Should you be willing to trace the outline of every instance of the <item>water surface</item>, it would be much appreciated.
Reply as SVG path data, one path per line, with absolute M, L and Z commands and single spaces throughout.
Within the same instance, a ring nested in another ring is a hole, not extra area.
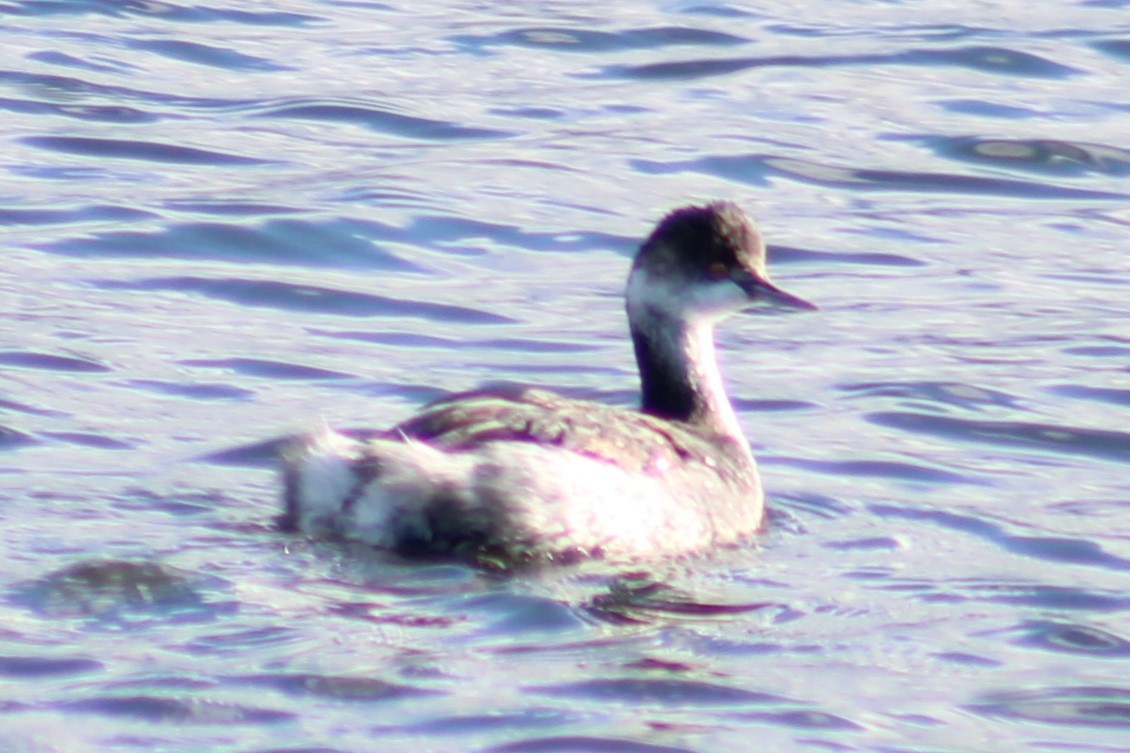
M 1115 751 L 1130 747 L 1130 483 L 1130 218 L 1129 33 L 1126 3 L 588 3 L 180 3 L 13 0 L 0 4 L 0 225 L 5 261 L 0 286 L 0 747 L 13 750 L 422 751 Z M 601 564 L 504 577 L 278 533 L 270 442 L 323 421 L 346 426 L 388 425 L 428 399 L 493 381 L 534 383 L 630 406 L 637 388 L 619 300 L 628 258 L 653 221 L 672 207 L 713 197 L 737 200 L 763 222 L 778 282 L 822 307 L 814 315 L 736 320 L 721 335 L 728 381 L 762 466 L 772 510 L 767 534 L 741 549 L 627 569 Z

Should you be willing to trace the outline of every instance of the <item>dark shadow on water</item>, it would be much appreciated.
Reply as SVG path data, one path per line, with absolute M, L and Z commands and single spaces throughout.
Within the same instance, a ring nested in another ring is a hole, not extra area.
M 101 671 L 105 667 L 101 662 L 86 658 L 66 658 L 31 656 L 0 655 L 0 677 L 15 681 L 86 674 Z
M 695 749 L 640 742 L 622 738 L 579 735 L 567 735 L 533 738 L 495 745 L 482 749 L 479 753 L 695 753 Z
M 931 144 L 938 154 L 956 160 L 996 168 L 1066 177 L 1096 174 L 1124 177 L 1130 175 L 1130 151 L 1107 145 L 1044 139 L 1023 140 L 989 139 L 974 137 L 919 137 L 914 140 Z
M 1112 404 L 1126 407 L 1130 407 L 1130 389 L 1092 387 L 1083 385 L 1059 385 L 1048 388 L 1049 393 L 1071 398 Z
M 696 598 L 691 594 L 652 579 L 645 574 L 619 576 L 608 582 L 607 592 L 595 596 L 584 608 L 589 615 L 603 622 L 618 624 L 644 624 L 677 616 L 703 618 L 746 614 L 779 606 L 773 603 L 763 602 L 739 604 L 708 603 Z
M 693 172 L 703 173 L 750 185 L 768 187 L 776 176 L 833 188 L 849 188 L 853 191 L 892 191 L 932 194 L 939 193 L 1031 198 L 1089 200 L 1126 200 L 1128 194 L 1084 189 L 1013 179 L 942 173 L 924 173 L 879 169 L 850 168 L 764 154 L 712 156 L 677 162 L 659 162 L 635 159 L 631 163 L 634 168 L 645 175 Z
M 9 351 L 0 353 L 0 369 L 7 367 L 58 372 L 81 373 L 104 373 L 112 371 L 109 367 L 86 358 L 27 351 Z
M 258 117 L 291 120 L 306 120 L 354 124 L 376 131 L 396 136 L 444 141 L 472 139 L 501 139 L 511 137 L 514 133 L 495 129 L 462 125 L 395 112 L 372 103 L 300 100 L 286 100 L 261 105 L 254 114 Z
M 164 395 L 192 400 L 251 400 L 256 393 L 252 390 L 246 389 L 230 384 L 149 379 L 134 379 L 127 382 L 129 387 L 150 391 Z
M 1130 63 L 1130 39 L 1112 39 L 1093 42 L 1090 45 L 1095 49 L 1105 54 L 1122 62 Z
M 801 262 L 825 265 L 838 265 L 842 264 L 902 268 L 927 266 L 925 262 L 911 257 L 897 254 L 876 252 L 839 252 L 835 253 L 773 244 L 768 244 L 768 255 L 774 265 L 782 263 Z
M 155 291 L 189 293 L 247 306 L 339 316 L 360 317 L 390 316 L 420 318 L 443 323 L 504 324 L 513 322 L 511 318 L 477 309 L 417 300 L 402 299 L 330 288 L 268 280 L 229 278 L 207 278 L 184 276 L 130 281 L 101 280 L 97 285 L 105 289 L 144 292 Z
M 33 99 L 0 98 L 0 110 L 27 115 L 53 116 L 88 122 L 98 122 L 131 125 L 157 122 L 160 117 L 141 109 L 120 105 L 105 105 L 46 102 Z
M 78 446 L 106 450 L 117 451 L 138 449 L 138 443 L 115 439 L 109 436 L 84 432 L 43 432 L 39 435 L 46 438 L 71 444 Z
M 1035 108 L 1006 105 L 994 102 L 976 99 L 953 98 L 936 100 L 934 104 L 944 110 L 956 113 L 988 118 L 996 118 L 1014 121 L 1045 118 L 1045 114 Z
M 0 451 L 9 451 L 37 444 L 38 440 L 29 435 L 12 428 L 6 426 L 0 425 Z
M 1013 643 L 1025 647 L 1082 657 L 1087 656 L 1099 659 L 1130 659 L 1130 641 L 1111 632 L 1096 627 L 1059 620 L 1026 620 L 1005 633 L 1013 637 Z
M 1076 686 L 1054 687 L 1004 692 L 988 696 L 966 708 L 978 715 L 1039 722 L 1043 724 L 1130 729 L 1130 688 L 1113 686 Z
M 0 225 L 20 225 L 39 226 L 110 222 L 137 222 L 156 219 L 157 214 L 131 207 L 97 204 L 87 204 L 70 208 L 0 208 Z
M 40 250 L 59 255 L 111 260 L 122 257 L 163 259 L 212 260 L 242 263 L 266 263 L 277 266 L 296 265 L 311 267 L 421 272 L 423 268 L 382 247 L 382 242 L 396 233 L 378 222 L 341 218 L 312 220 L 287 218 L 274 218 L 255 225 L 222 222 L 196 222 L 164 225 L 158 230 L 112 230 L 59 240 L 40 246 Z M 76 222 L 90 219 L 139 220 L 144 217 L 89 217 L 87 212 L 77 217 L 59 216 L 60 222 Z
M 182 697 L 169 697 L 165 689 L 161 695 L 128 694 L 96 696 L 80 700 L 66 701 L 58 704 L 63 711 L 94 714 L 105 717 L 123 717 L 155 723 L 230 725 L 261 725 L 292 721 L 297 718 L 294 713 L 221 702 L 207 697 L 196 698 L 186 694 Z
M 39 148 L 67 154 L 86 156 L 102 159 L 127 159 L 158 163 L 210 166 L 243 166 L 277 164 L 271 161 L 170 144 L 86 137 L 32 136 L 21 139 L 22 143 Z
M 242 53 L 233 49 L 174 39 L 132 39 L 127 37 L 124 41 L 126 46 L 139 51 L 153 53 L 174 60 L 233 71 L 254 72 L 260 71 L 269 72 L 293 70 L 291 67 L 275 63 L 267 59 Z
M 234 602 L 219 602 L 205 596 L 205 591 L 213 594 L 226 589 L 226 584 L 218 578 L 182 571 L 156 562 L 107 560 L 92 560 L 75 564 L 33 580 L 16 585 L 10 592 L 12 601 L 29 609 L 37 615 L 54 619 L 86 619 L 107 629 L 136 629 L 146 625 L 210 622 L 238 610 Z
M 529 691 L 540 694 L 575 698 L 606 703 L 621 703 L 633 706 L 637 705 L 691 707 L 725 705 L 777 704 L 791 702 L 788 698 L 771 694 L 751 691 L 729 685 L 677 678 L 610 678 L 530 687 Z
M 873 412 L 865 415 L 866 420 L 875 424 L 913 433 L 945 437 L 954 440 L 1037 450 L 1054 454 L 1079 455 L 1122 463 L 1130 463 L 1130 433 L 1115 431 L 1023 422 L 974 420 L 909 412 Z
M 1014 411 L 1021 410 L 1023 401 L 1016 396 L 999 390 L 994 390 L 960 382 L 940 381 L 878 381 L 842 384 L 838 388 L 851 398 L 873 402 L 878 398 L 889 399 L 902 406 L 925 408 L 948 406 L 966 411 L 982 412 L 996 408 L 1003 408 Z
M 612 65 L 604 67 L 599 74 L 587 74 L 583 77 L 619 79 L 668 79 L 689 80 L 729 74 L 752 69 L 785 67 L 816 68 L 865 65 L 869 67 L 892 66 L 956 67 L 970 69 L 992 74 L 1034 78 L 1060 79 L 1082 74 L 1080 70 L 1057 63 L 1041 56 L 997 46 L 968 46 L 949 48 L 911 49 L 895 53 L 836 56 L 832 55 L 792 55 L 697 59 L 633 65 Z

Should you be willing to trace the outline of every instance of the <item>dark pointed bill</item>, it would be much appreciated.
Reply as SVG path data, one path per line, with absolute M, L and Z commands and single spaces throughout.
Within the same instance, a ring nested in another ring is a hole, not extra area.
M 742 286 L 750 298 L 752 304 L 784 309 L 812 311 L 817 310 L 816 306 L 799 297 L 785 291 L 765 279 L 751 279 L 748 284 Z

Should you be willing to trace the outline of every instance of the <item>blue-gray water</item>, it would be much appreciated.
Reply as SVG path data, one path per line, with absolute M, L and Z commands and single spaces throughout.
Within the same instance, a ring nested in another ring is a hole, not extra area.
M 1118 751 L 1130 748 L 1130 8 L 1126 1 L 655 3 L 166 2 L 9 0 L 0 5 L 0 743 L 2 751 L 812 751 Z M 286 536 L 273 529 L 277 492 L 261 443 L 318 423 L 385 426 L 433 396 L 495 380 L 536 383 L 629 405 L 637 388 L 619 300 L 628 257 L 656 217 L 674 206 L 715 196 L 739 201 L 763 222 L 778 282 L 822 307 L 811 315 L 736 319 L 721 336 L 728 380 L 761 463 L 773 513 L 768 533 L 748 546 L 701 559 L 642 565 L 632 573 L 599 564 L 508 578 Z

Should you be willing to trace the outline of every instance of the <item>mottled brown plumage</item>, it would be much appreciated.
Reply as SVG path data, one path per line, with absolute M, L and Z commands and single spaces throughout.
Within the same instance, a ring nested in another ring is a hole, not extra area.
M 545 390 L 529 388 L 515 388 L 504 390 L 478 391 L 458 394 L 429 405 L 416 415 L 385 433 L 388 438 L 399 436 L 425 441 L 452 450 L 468 450 L 487 442 L 531 442 L 581 454 L 620 467 L 629 472 L 657 473 L 678 463 L 696 463 L 725 472 L 734 449 L 722 441 L 726 438 L 691 430 L 687 427 L 649 415 L 597 402 L 567 398 Z

